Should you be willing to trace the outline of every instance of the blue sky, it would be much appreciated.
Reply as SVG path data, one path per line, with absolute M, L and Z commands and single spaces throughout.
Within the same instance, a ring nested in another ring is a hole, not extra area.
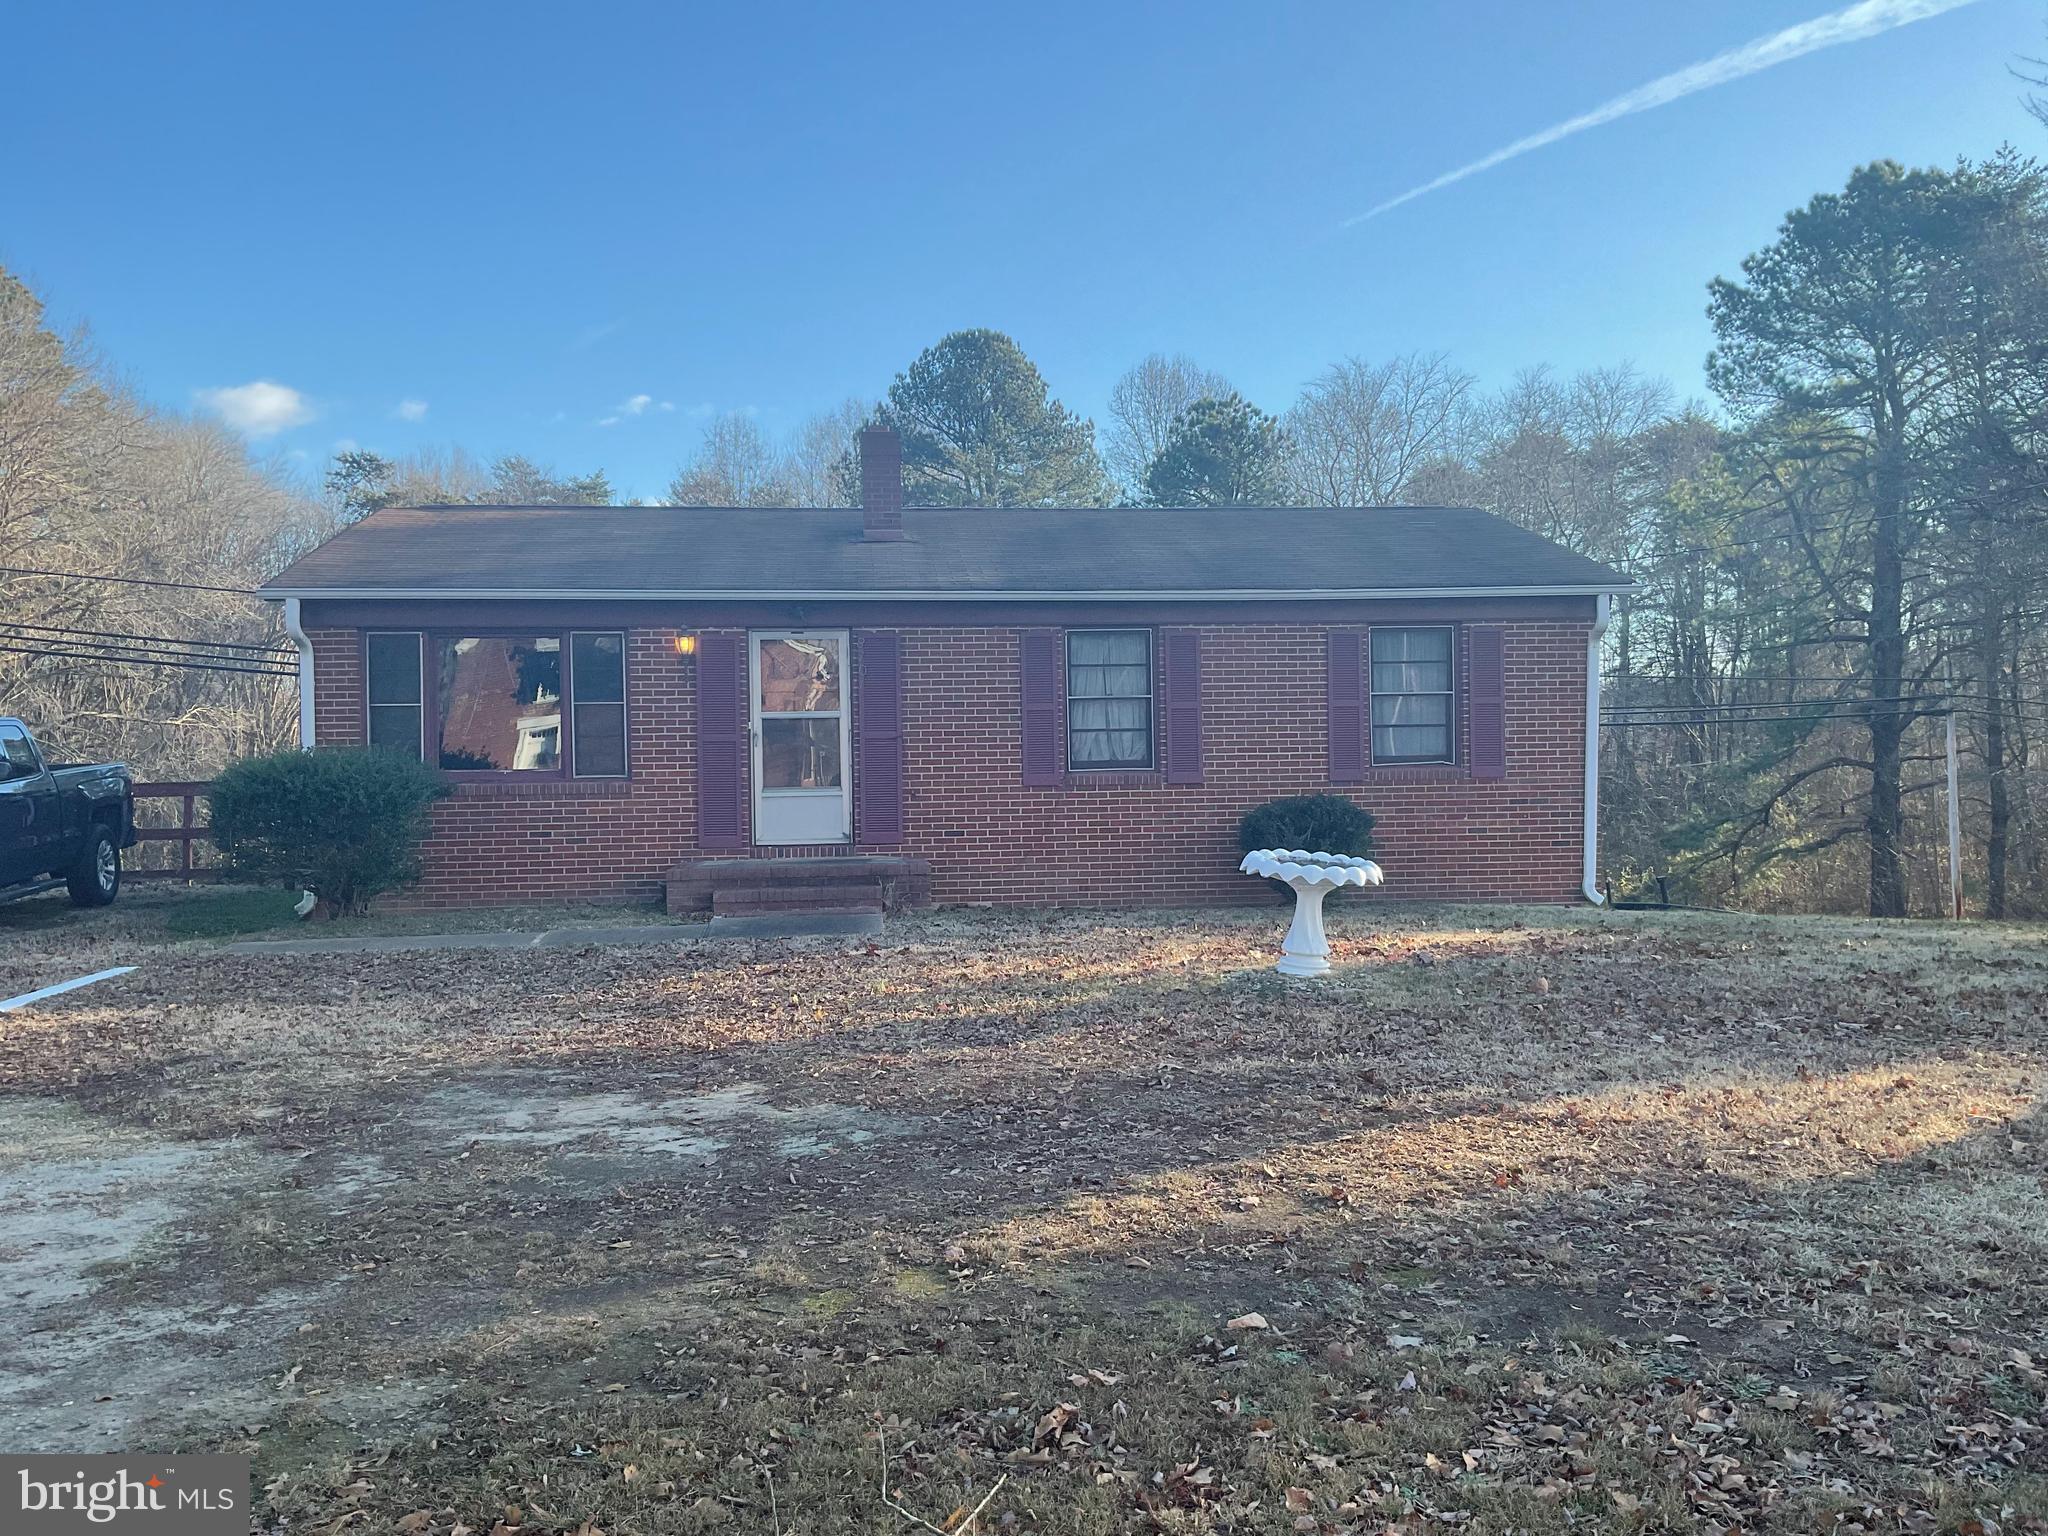
M 15 7 L 6 28 L 18 59 L 0 110 L 0 259 L 37 286 L 61 321 L 88 320 L 105 354 L 151 399 L 261 423 L 257 444 L 311 470 L 344 438 L 388 453 L 455 442 L 485 456 L 516 449 L 574 471 L 603 466 L 626 494 L 657 495 L 712 410 L 749 409 L 773 432 L 850 394 L 877 395 L 918 350 L 950 329 L 984 324 L 1013 333 L 1067 404 L 1100 420 L 1114 378 L 1148 351 L 1187 351 L 1272 410 L 1333 359 L 1440 348 L 1491 384 L 1539 361 L 1566 369 L 1628 361 L 1703 395 L 1705 282 L 1768 239 L 1784 212 L 1873 158 L 1942 164 L 2001 144 L 2048 151 L 2008 66 L 2048 47 L 2048 5 L 1986 0 L 1807 55 L 1566 138 L 1360 221 L 1383 202 L 1663 75 L 1838 8 L 1818 0 L 1725 3 L 1190 4 L 847 7 L 484 4 Z

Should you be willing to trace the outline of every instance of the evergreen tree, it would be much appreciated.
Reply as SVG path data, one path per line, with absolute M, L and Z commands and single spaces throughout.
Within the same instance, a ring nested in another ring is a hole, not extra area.
M 925 351 L 893 382 L 874 419 L 897 429 L 903 437 L 906 503 L 915 506 L 1022 507 L 1110 505 L 1114 495 L 1095 447 L 1093 423 L 1052 400 L 1041 373 L 1010 337 L 990 329 L 953 332 Z
M 1825 587 L 1832 633 L 1859 641 L 1867 696 L 1868 786 L 1863 820 L 1869 852 L 1868 909 L 1872 916 L 1905 916 L 1908 895 L 1902 851 L 1903 743 L 1914 713 L 1907 664 L 1913 618 L 1923 611 L 1912 590 L 1915 554 L 1939 513 L 1928 497 L 1927 420 L 1943 382 L 1947 321 L 1939 300 L 1944 253 L 1958 237 L 1954 178 L 1884 162 L 1856 170 L 1843 193 L 1819 195 L 1787 217 L 1775 243 L 1743 260 L 1743 281 L 1714 280 L 1709 311 L 1718 342 L 1708 361 L 1709 379 L 1732 407 L 1783 431 L 1779 456 L 1801 472 L 1778 480 L 1787 533 L 1805 542 L 1845 534 L 1839 563 L 1813 560 L 1813 576 Z
M 352 523 L 391 502 L 392 465 L 390 461 L 369 450 L 349 449 L 336 453 L 324 479 L 326 491 L 345 521 Z
M 1232 392 L 1221 397 L 1198 400 L 1181 414 L 1166 445 L 1151 464 L 1146 479 L 1149 501 L 1156 506 L 1276 506 L 1288 503 L 1285 469 L 1287 437 L 1279 421 Z

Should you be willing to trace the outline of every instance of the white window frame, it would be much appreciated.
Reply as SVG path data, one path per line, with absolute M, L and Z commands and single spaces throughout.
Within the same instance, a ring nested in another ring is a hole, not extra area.
M 569 649 L 564 689 L 569 710 L 567 754 L 572 770 L 571 776 L 576 779 L 621 780 L 631 778 L 632 756 L 629 700 L 630 696 L 629 634 L 624 628 L 599 630 L 582 629 L 567 631 Z M 575 665 L 575 642 L 581 636 L 607 636 L 616 635 L 620 642 L 621 697 L 618 701 L 590 701 L 595 704 L 608 706 L 615 702 L 621 710 L 622 769 L 618 774 L 585 773 L 578 748 L 579 734 L 577 715 L 584 703 L 579 696 Z
M 371 747 L 371 711 L 375 708 L 409 707 L 401 705 L 375 705 L 372 698 L 372 641 L 377 638 L 397 637 L 413 639 L 416 648 L 418 698 L 414 706 L 418 722 L 418 761 L 428 762 L 426 751 L 426 693 L 428 680 L 425 669 L 425 631 L 409 631 L 365 630 L 362 636 L 364 727 L 364 746 Z
M 1122 626 L 1113 628 L 1069 629 L 1064 632 L 1062 647 L 1062 749 L 1068 773 L 1135 773 L 1156 771 L 1158 766 L 1157 692 L 1158 688 L 1156 642 L 1153 629 L 1141 626 Z M 1143 764 L 1076 765 L 1073 761 L 1073 742 L 1072 707 L 1077 698 L 1072 693 L 1072 641 L 1076 636 L 1141 634 L 1146 638 L 1147 654 L 1146 732 L 1147 758 Z
M 1458 760 L 1459 739 L 1458 724 L 1459 635 L 1458 625 L 1430 624 L 1392 624 L 1369 627 L 1367 638 L 1368 719 L 1366 723 L 1369 758 L 1373 765 L 1395 767 L 1445 765 L 1455 765 Z M 1403 690 L 1386 692 L 1385 697 L 1445 697 L 1448 701 L 1446 712 L 1446 754 L 1442 756 L 1381 758 L 1372 739 L 1377 726 L 1371 718 L 1371 702 L 1383 694 L 1373 683 L 1373 637 L 1378 633 L 1410 633 L 1432 630 L 1448 634 L 1448 690 Z

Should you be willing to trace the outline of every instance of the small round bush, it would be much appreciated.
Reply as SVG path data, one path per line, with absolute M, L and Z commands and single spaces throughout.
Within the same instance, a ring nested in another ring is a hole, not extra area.
M 1374 816 L 1348 799 L 1339 795 L 1319 794 L 1274 799 L 1254 808 L 1242 818 L 1238 834 L 1242 853 L 1262 849 L 1300 850 L 1365 857 L 1371 853 Z
M 441 774 L 413 758 L 390 750 L 350 748 L 309 751 L 287 750 L 234 762 L 215 780 L 210 799 L 214 837 L 229 867 L 252 880 L 309 890 L 333 913 L 361 913 L 375 895 L 419 878 L 419 847 L 429 828 L 429 806 L 451 792 Z

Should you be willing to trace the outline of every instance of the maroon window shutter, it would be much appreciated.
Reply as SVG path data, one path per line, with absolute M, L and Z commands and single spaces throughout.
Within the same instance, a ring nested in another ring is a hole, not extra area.
M 1330 630 L 1327 637 L 1327 667 L 1328 776 L 1331 783 L 1360 783 L 1365 777 L 1365 682 L 1361 633 L 1354 630 Z
M 1024 630 L 1020 644 L 1020 669 L 1023 785 L 1037 787 L 1058 786 L 1060 779 L 1059 717 L 1062 692 L 1058 631 L 1046 629 Z
M 1360 657 L 1360 671 L 1362 758 L 1361 780 L 1374 763 L 1372 696 L 1373 692 L 1372 645 L 1372 629 L 1366 628 L 1359 633 Z
M 1497 780 L 1505 779 L 1505 745 L 1503 629 L 1499 626 L 1473 626 L 1467 630 L 1469 654 L 1467 687 L 1470 723 L 1468 754 L 1469 771 L 1474 779 Z
M 904 835 L 904 773 L 901 644 L 898 634 L 875 632 L 860 636 L 858 714 L 859 749 L 857 771 L 860 842 L 871 845 L 901 843 Z
M 698 844 L 704 848 L 735 848 L 741 846 L 746 775 L 742 713 L 746 689 L 744 639 L 738 635 L 708 633 L 700 635 L 696 663 L 697 695 L 697 762 Z
M 1191 629 L 1167 629 L 1163 633 L 1166 728 L 1165 770 L 1167 783 L 1194 785 L 1203 783 L 1203 759 L 1201 688 L 1201 632 Z

